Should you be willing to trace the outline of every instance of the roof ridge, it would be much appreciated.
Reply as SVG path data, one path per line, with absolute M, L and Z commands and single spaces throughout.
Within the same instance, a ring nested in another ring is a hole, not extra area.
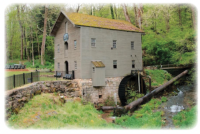
M 76 25 L 83 26 L 97 27 L 102 28 L 117 30 L 130 31 L 137 32 L 141 32 L 143 33 L 144 31 L 138 28 L 131 23 L 127 21 L 124 20 L 114 19 L 100 17 L 87 14 L 78 13 L 74 12 L 61 12 L 64 14 L 68 17 L 68 19 Z

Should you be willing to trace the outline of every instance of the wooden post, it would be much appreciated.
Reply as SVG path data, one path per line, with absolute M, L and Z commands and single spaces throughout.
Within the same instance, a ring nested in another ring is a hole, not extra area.
M 164 89 L 175 81 L 177 80 L 188 73 L 188 70 L 186 70 L 180 74 L 164 84 L 157 88 L 153 90 L 153 91 L 148 94 L 147 94 L 141 98 L 139 98 L 139 99 L 132 102 L 125 106 L 125 109 L 128 110 L 133 110 L 139 105 L 143 103 L 148 101 L 149 100 L 156 94 Z
M 13 76 L 13 85 L 15 89 L 15 73 Z
M 23 81 L 25 85 L 25 73 L 23 73 Z
M 74 70 L 72 70 L 72 75 L 74 80 L 75 79 L 74 72 Z
M 33 81 L 33 76 L 31 71 L 31 84 Z
M 143 82 L 142 77 L 140 77 L 141 79 L 141 93 L 143 93 Z

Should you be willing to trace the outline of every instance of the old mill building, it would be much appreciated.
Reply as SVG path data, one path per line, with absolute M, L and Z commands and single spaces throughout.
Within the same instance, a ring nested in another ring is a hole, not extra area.
M 76 13 L 70 13 L 60 12 L 58 17 L 50 34 L 55 37 L 54 42 L 54 65 L 55 71 L 62 71 L 67 74 L 70 71 L 75 70 L 75 79 L 92 79 L 92 86 L 105 86 L 105 78 L 112 77 L 117 77 L 124 76 L 130 74 L 131 70 L 142 70 L 142 58 L 141 37 L 144 32 L 130 23 L 126 21 L 122 20 L 118 20 L 103 18 L 84 14 Z

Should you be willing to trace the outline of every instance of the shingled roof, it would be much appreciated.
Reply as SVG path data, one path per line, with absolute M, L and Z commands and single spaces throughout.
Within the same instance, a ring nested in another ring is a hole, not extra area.
M 63 20 L 64 16 L 67 17 L 74 26 L 84 26 L 93 27 L 109 29 L 116 30 L 128 31 L 139 32 L 144 33 L 144 31 L 131 24 L 132 23 L 123 20 L 119 20 L 104 18 L 90 15 L 77 13 L 67 13 L 61 12 L 52 30 L 52 35 L 55 35 L 56 30 L 57 32 L 56 24 L 58 28 L 60 25 L 56 23 L 60 23 Z

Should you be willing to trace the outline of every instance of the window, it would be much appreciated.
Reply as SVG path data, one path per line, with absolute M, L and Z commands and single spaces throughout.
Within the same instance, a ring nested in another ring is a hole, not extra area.
M 59 54 L 60 51 L 60 47 L 58 43 L 57 50 Z
M 135 60 L 132 60 L 132 68 L 135 68 Z
M 77 68 L 77 61 L 74 61 L 74 65 L 76 71 Z
M 95 47 L 96 43 L 95 45 L 96 41 L 96 38 L 91 38 L 91 47 Z
M 60 70 L 60 63 L 58 61 L 58 64 L 57 69 Z
M 68 42 L 67 41 L 63 44 L 65 44 L 65 50 L 68 50 Z
M 93 67 L 93 73 L 95 73 L 95 67 Z
M 113 60 L 113 68 L 117 68 L 117 60 Z
M 131 41 L 131 49 L 134 50 L 134 41 Z
M 113 48 L 116 48 L 116 40 L 113 40 Z
M 74 41 L 74 49 L 76 49 L 77 45 L 77 41 L 75 39 Z

